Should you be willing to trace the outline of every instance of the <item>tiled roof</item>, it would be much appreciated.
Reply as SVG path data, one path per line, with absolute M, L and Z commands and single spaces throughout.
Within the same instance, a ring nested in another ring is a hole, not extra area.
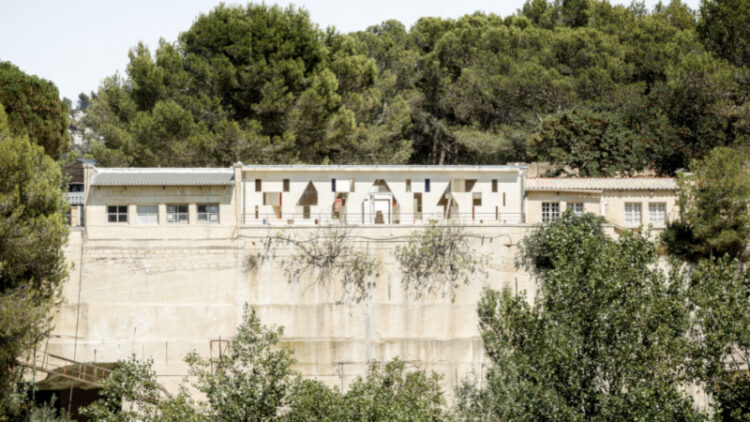
M 99 168 L 92 182 L 92 186 L 225 186 L 234 184 L 233 172 L 231 169 L 217 168 Z
M 526 190 L 531 191 L 554 191 L 577 190 L 593 190 L 597 191 L 608 190 L 675 190 L 677 186 L 674 178 L 661 178 L 634 177 L 630 178 L 530 178 L 526 180 Z

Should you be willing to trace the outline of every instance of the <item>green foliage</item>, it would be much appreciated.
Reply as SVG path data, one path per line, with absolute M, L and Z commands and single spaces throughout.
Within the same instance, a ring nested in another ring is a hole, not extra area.
M 93 142 L 90 153 L 105 165 L 226 165 L 239 160 L 248 163 L 349 163 L 490 164 L 544 158 L 583 174 L 630 174 L 649 166 L 661 174 L 670 174 L 716 147 L 750 144 L 750 69 L 745 61 L 723 61 L 724 51 L 742 51 L 742 36 L 731 38 L 732 48 L 713 47 L 708 38 L 714 27 L 742 33 L 743 5 L 735 17 L 723 14 L 737 1 L 706 2 L 702 8 L 701 24 L 696 26 L 696 13 L 678 0 L 647 10 L 640 2 L 626 7 L 599 0 L 528 1 L 517 15 L 506 17 L 477 13 L 456 19 L 422 18 L 409 30 L 393 19 L 352 34 L 320 30 L 303 10 L 262 5 L 221 6 L 202 16 L 172 44 L 163 42 L 153 53 L 140 44 L 131 51 L 126 76 L 107 78 L 90 101 L 85 124 L 103 139 Z
M 53 396 L 52 401 L 31 409 L 27 418 L 28 422 L 71 422 L 72 420 L 67 412 L 63 408 L 58 416 L 58 410 L 54 406 L 55 396 Z
M 140 421 L 197 421 L 204 420 L 194 409 L 186 391 L 182 390 L 176 398 L 163 398 L 155 373 L 152 368 L 152 361 L 140 362 L 134 356 L 127 360 L 120 361 L 115 369 L 105 381 L 99 394 L 100 398 L 89 405 L 79 410 L 81 414 L 93 421 L 121 422 Z
M 237 336 L 231 340 L 225 357 L 215 364 L 193 352 L 186 357 L 186 361 L 190 366 L 190 374 L 198 379 L 194 386 L 206 396 L 207 415 L 210 420 L 233 421 L 263 421 L 276 420 L 280 410 L 289 404 L 295 375 L 291 368 L 294 361 L 291 351 L 277 345 L 284 329 L 264 327 L 252 308 L 246 306 L 242 323 L 238 328 Z
M 365 377 L 361 377 L 353 382 L 344 397 L 347 415 L 343 420 L 398 421 L 438 421 L 449 420 L 443 408 L 444 401 L 439 382 L 439 377 L 436 373 L 427 374 L 422 370 L 406 371 L 405 363 L 397 359 L 382 365 L 375 363 L 371 364 Z
M 68 115 L 70 111 L 69 106 L 60 100 L 57 87 L 51 82 L 25 73 L 9 62 L 0 62 L 0 102 L 4 107 L 7 114 L 10 132 L 14 135 L 20 137 L 26 136 L 32 141 L 44 147 L 46 153 L 55 159 L 69 148 L 70 136 L 68 132 Z
M 384 97 L 374 60 L 363 54 L 362 44 L 348 36 L 322 31 L 310 21 L 307 12 L 295 8 L 249 4 L 245 7 L 220 5 L 208 14 L 200 16 L 175 44 L 162 42 L 153 55 L 142 43 L 130 51 L 126 79 L 114 77 L 104 81 L 90 107 L 85 122 L 102 136 L 103 141 L 92 146 L 91 154 L 103 165 L 226 165 L 240 160 L 249 163 L 304 162 L 402 162 L 409 158 L 410 145 L 401 134 L 408 125 L 408 105 L 401 98 Z
M 728 60 L 739 66 L 750 66 L 750 5 L 747 1 L 739 0 L 702 0 L 700 10 L 700 19 L 697 29 L 699 34 L 707 47 L 713 51 L 719 56 Z
M 687 273 L 687 277 L 690 281 L 690 297 L 694 315 L 691 337 L 696 340 L 693 352 L 697 379 L 701 380 L 703 387 L 713 396 L 716 420 L 727 421 L 750 421 L 750 374 L 748 370 L 750 363 L 750 333 L 747 328 L 750 324 L 750 270 L 742 266 L 738 261 L 726 258 L 703 260 Z
M 599 221 L 591 216 L 578 217 L 567 211 L 561 219 L 540 227 L 523 241 L 522 259 L 538 280 L 538 293 L 532 304 L 522 295 L 515 296 L 509 291 L 485 290 L 479 305 L 480 331 L 492 365 L 481 390 L 465 385 L 460 391 L 459 401 L 462 419 L 517 420 L 700 420 L 703 416 L 693 408 L 691 400 L 679 387 L 687 378 L 689 311 L 685 285 L 675 274 L 668 278 L 656 264 L 655 248 L 652 243 L 635 233 L 627 232 L 615 240 L 605 236 Z
M 294 251 L 283 264 L 285 273 L 290 283 L 299 283 L 306 279 L 312 283 L 336 291 L 341 284 L 342 290 L 340 303 L 358 303 L 370 297 L 372 291 L 375 286 L 375 280 L 380 269 L 380 261 L 366 252 L 353 247 L 349 238 L 349 230 L 338 226 L 332 226 L 325 229 L 318 230 L 316 234 L 304 240 L 296 240 L 278 237 L 277 239 L 285 241 L 294 245 Z
M 107 378 L 100 394 L 101 398 L 82 410 L 82 414 L 94 421 L 265 421 L 280 420 L 280 410 L 289 405 L 291 392 L 298 381 L 298 375 L 290 369 L 294 361 L 291 352 L 277 345 L 284 329 L 264 327 L 252 308 L 246 307 L 236 337 L 231 340 L 223 358 L 216 363 L 201 357 L 193 351 L 185 359 L 190 367 L 190 374 L 195 380 L 190 388 L 203 394 L 206 402 L 194 402 L 186 386 L 182 387 L 176 396 L 165 396 L 153 370 L 151 361 L 140 362 L 132 358 L 127 361 L 120 361 L 115 371 Z
M 290 368 L 294 362 L 292 353 L 278 343 L 284 329 L 264 327 L 252 308 L 246 307 L 242 323 L 227 349 L 227 353 L 221 360 L 212 362 L 192 352 L 186 358 L 194 381 L 191 387 L 204 395 L 206 401 L 196 402 L 191 399 L 187 387 L 183 386 L 175 397 L 163 395 L 150 361 L 140 362 L 133 358 L 121 362 L 105 382 L 98 400 L 83 409 L 82 413 L 93 421 L 146 421 L 161 422 L 184 421 L 191 422 L 214 421 L 341 421 L 345 420 L 436 421 L 448 420 L 438 374 L 428 374 L 421 370 L 407 370 L 405 363 L 396 359 L 383 365 L 372 362 L 366 376 L 357 378 L 345 394 L 318 381 L 304 379 Z
M 0 366 L 4 374 L 0 377 L 0 421 L 15 415 L 25 398 L 19 389 L 22 373 L 21 367 L 17 366 L 16 359 L 28 352 L 45 337 L 49 329 L 48 311 L 58 298 L 59 288 L 65 275 L 64 260 L 62 248 L 67 240 L 67 229 L 63 222 L 67 205 L 61 193 L 62 177 L 58 166 L 45 152 L 43 148 L 30 142 L 26 136 L 14 135 L 8 125 L 9 120 L 0 106 L 0 334 Z
M 421 370 L 407 370 L 405 362 L 395 359 L 385 364 L 371 363 L 366 376 L 357 378 L 351 385 L 346 394 L 342 394 L 336 389 L 331 389 L 316 381 L 302 381 L 297 388 L 289 411 L 283 419 L 290 422 L 305 421 L 416 421 L 433 422 L 450 420 L 439 383 L 439 376 L 433 372 L 429 375 Z
M 484 257 L 478 256 L 471 246 L 463 228 L 459 225 L 443 226 L 432 223 L 421 231 L 416 231 L 411 234 L 406 244 L 397 246 L 395 252 L 395 257 L 401 270 L 403 287 L 407 290 L 414 290 L 417 297 L 427 294 L 439 293 L 454 298 L 456 289 L 471 282 L 473 278 L 484 271 Z
M 750 177 L 745 168 L 748 154 L 727 148 L 716 148 L 703 161 L 692 161 L 689 173 L 681 174 L 678 180 L 678 203 L 680 211 L 680 221 L 671 224 L 665 232 L 663 239 L 671 253 L 682 258 L 694 261 L 702 257 L 714 256 L 719 257 L 727 254 L 732 257 L 742 258 L 750 235 Z
M 623 122 L 621 118 L 613 113 L 597 109 L 574 110 L 549 117 L 543 122 L 540 130 L 531 145 L 541 160 L 546 161 L 574 169 L 579 176 L 586 177 L 595 177 L 623 175 L 642 170 L 646 167 L 646 150 L 635 135 Z

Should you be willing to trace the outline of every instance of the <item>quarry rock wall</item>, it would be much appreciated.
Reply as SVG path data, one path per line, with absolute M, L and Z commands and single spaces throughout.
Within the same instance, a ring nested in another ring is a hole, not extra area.
M 285 270 L 296 249 L 295 240 L 306 240 L 325 232 L 321 227 L 257 227 L 217 228 L 217 233 L 181 238 L 179 230 L 152 237 L 124 229 L 91 228 L 72 230 L 66 250 L 70 276 L 63 289 L 64 300 L 55 317 L 55 328 L 45 347 L 48 352 L 85 362 L 113 362 L 133 355 L 141 359 L 152 359 L 160 381 L 171 392 L 188 375 L 184 355 L 193 350 L 216 359 L 221 342 L 233 336 L 246 303 L 254 307 L 264 324 L 284 326 L 283 344 L 293 348 L 297 362 L 296 368 L 304 375 L 345 389 L 355 377 L 364 374 L 368 361 L 385 361 L 398 357 L 414 367 L 440 372 L 445 390 L 450 393 L 460 380 L 471 373 L 481 376 L 487 364 L 478 330 L 477 304 L 485 287 L 500 289 L 505 287 L 534 299 L 534 285 L 528 274 L 514 266 L 519 242 L 532 226 L 526 225 L 465 226 L 463 230 L 476 254 L 486 258 L 486 271 L 448 294 L 417 295 L 403 288 L 401 271 L 393 253 L 419 227 L 367 226 L 347 228 L 347 242 L 380 262 L 369 296 L 359 303 L 342 300 L 342 287 L 336 283 L 317 283 L 314 275 L 304 275 L 299 282 L 290 282 Z

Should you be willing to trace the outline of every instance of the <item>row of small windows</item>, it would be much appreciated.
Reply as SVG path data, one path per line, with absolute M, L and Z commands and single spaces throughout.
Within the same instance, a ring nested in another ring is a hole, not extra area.
M 639 201 L 634 203 L 625 203 L 625 223 L 629 226 L 636 226 L 642 224 L 642 205 Z M 657 203 L 648 203 L 649 212 L 648 217 L 649 224 L 660 225 L 666 223 L 666 203 L 661 202 Z M 560 202 L 542 202 L 542 222 L 549 222 L 558 219 L 560 216 Z M 584 211 L 583 203 L 579 202 L 569 202 L 566 207 L 578 216 L 582 215 Z
M 625 203 L 625 221 L 626 225 L 640 225 L 642 220 L 642 203 Z M 662 224 L 666 222 L 666 203 L 649 203 L 649 209 L 648 220 L 650 224 Z
M 189 213 L 187 204 L 167 204 L 166 209 L 166 217 L 167 223 L 174 224 L 187 224 Z M 139 205 L 136 209 L 136 224 L 159 224 L 158 205 Z M 219 223 L 219 204 L 197 204 L 197 221 L 200 223 Z M 108 223 L 128 223 L 128 205 L 109 205 L 107 208 L 107 219 Z

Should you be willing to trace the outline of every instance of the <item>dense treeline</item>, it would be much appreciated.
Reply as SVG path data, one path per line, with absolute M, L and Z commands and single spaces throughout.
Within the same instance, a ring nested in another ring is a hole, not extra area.
M 92 99 L 82 94 L 83 103 L 91 102 L 84 123 L 98 135 L 89 152 L 103 165 L 162 166 L 226 165 L 239 160 L 248 163 L 460 163 L 485 164 L 521 160 L 549 160 L 588 175 L 630 173 L 653 167 L 659 174 L 671 174 L 714 147 L 745 145 L 750 141 L 750 78 L 747 29 L 750 12 L 744 0 L 706 1 L 698 14 L 677 0 L 648 12 L 643 5 L 615 6 L 600 0 L 528 1 L 516 15 L 506 17 L 477 13 L 457 19 L 422 18 L 410 29 L 392 20 L 349 35 L 317 28 L 304 10 L 263 5 L 221 6 L 202 16 L 173 43 L 162 42 L 154 52 L 140 44 L 131 50 L 126 74 L 105 79 Z

